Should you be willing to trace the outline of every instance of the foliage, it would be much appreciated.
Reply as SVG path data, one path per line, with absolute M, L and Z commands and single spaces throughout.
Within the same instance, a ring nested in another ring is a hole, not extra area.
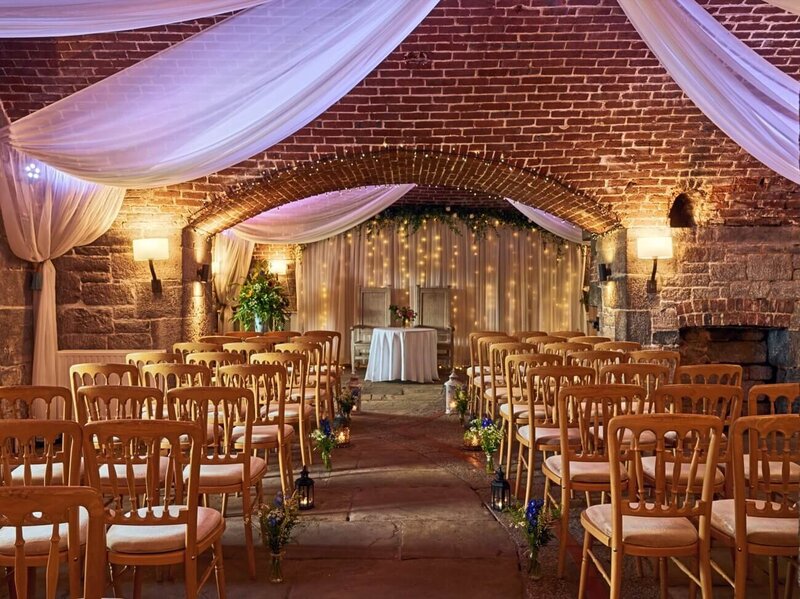
M 239 294 L 239 305 L 233 318 L 241 324 L 244 329 L 252 330 L 257 319 L 270 330 L 282 330 L 289 318 L 289 300 L 285 289 L 278 279 L 277 275 L 269 272 L 265 262 L 261 261 L 254 266 L 241 288 Z
M 481 420 L 475 419 L 471 421 L 468 429 L 465 434 L 465 438 L 469 435 L 476 434 L 480 440 L 482 450 L 489 456 L 497 451 L 504 436 L 505 431 L 503 427 L 495 424 L 490 417 L 485 417 Z
M 546 545 L 553 538 L 552 525 L 561 517 L 558 508 L 545 509 L 543 500 L 534 499 L 529 501 L 528 506 L 520 505 L 509 509 L 513 528 L 522 529 L 531 550 L 535 550 Z
M 336 447 L 337 442 L 330 423 L 326 417 L 320 420 L 320 428 L 315 429 L 311 435 L 312 440 L 314 443 L 314 449 L 319 452 L 324 465 L 328 471 L 332 471 L 331 454 L 332 450 Z
M 348 419 L 353 408 L 356 404 L 360 394 L 360 388 L 343 388 L 336 399 L 338 409 L 340 413 Z
M 298 502 L 294 495 L 285 500 L 282 493 L 278 491 L 272 505 L 262 504 L 255 509 L 263 544 L 273 553 L 278 553 L 291 539 L 291 533 L 297 523 L 299 514 Z
M 389 308 L 391 314 L 396 318 L 404 321 L 408 321 L 412 322 L 417 318 L 417 313 L 409 306 L 404 306 L 390 305 Z
M 456 411 L 461 419 L 463 425 L 463 419 L 466 415 L 469 407 L 469 399 L 467 389 L 462 386 L 456 389 L 455 394 L 455 407 Z

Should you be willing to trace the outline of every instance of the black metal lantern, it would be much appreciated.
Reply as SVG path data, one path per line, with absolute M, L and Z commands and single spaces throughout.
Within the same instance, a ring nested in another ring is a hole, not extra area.
M 308 476 L 308 468 L 304 465 L 302 469 L 300 477 L 295 482 L 295 489 L 300 510 L 311 510 L 314 506 L 314 480 Z
M 491 506 L 494 511 L 501 511 L 510 505 L 510 485 L 505 478 L 502 466 L 500 466 L 496 471 L 496 476 L 491 485 Z

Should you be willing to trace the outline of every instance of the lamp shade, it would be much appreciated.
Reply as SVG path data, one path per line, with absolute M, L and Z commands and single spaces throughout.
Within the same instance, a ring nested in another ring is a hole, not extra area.
M 665 236 L 653 236 L 639 237 L 637 240 L 637 255 L 639 259 L 671 259 L 673 255 L 672 237 L 667 235 Z
M 288 271 L 288 261 L 284 259 L 277 259 L 275 260 L 270 260 L 268 266 L 271 273 L 278 275 L 286 275 Z
M 135 261 L 162 260 L 168 259 L 169 255 L 169 246 L 167 238 L 146 238 L 142 239 L 137 239 L 133 240 L 133 252 Z

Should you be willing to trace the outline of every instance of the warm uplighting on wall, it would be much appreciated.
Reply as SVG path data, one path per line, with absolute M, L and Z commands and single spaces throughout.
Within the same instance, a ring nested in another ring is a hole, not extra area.
M 135 261 L 148 261 L 152 278 L 151 285 L 153 293 L 162 293 L 162 288 L 161 282 L 157 276 L 153 265 L 154 260 L 165 260 L 169 258 L 169 246 L 167 238 L 146 238 L 133 240 L 133 252 Z
M 637 257 L 640 259 L 653 260 L 653 266 L 651 276 L 647 283 L 647 293 L 654 293 L 657 291 L 656 277 L 658 259 L 671 259 L 673 256 L 673 250 L 672 237 L 668 234 L 640 236 L 637 240 Z
M 287 275 L 288 271 L 288 260 L 282 259 L 269 260 L 268 267 L 270 272 L 276 275 L 283 276 Z

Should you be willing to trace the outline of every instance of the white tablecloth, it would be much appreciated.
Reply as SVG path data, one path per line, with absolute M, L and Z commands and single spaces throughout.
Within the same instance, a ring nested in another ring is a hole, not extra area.
M 421 382 L 431 382 L 438 379 L 437 368 L 437 331 L 431 328 L 377 328 L 373 330 L 365 381 L 388 381 L 399 380 Z

